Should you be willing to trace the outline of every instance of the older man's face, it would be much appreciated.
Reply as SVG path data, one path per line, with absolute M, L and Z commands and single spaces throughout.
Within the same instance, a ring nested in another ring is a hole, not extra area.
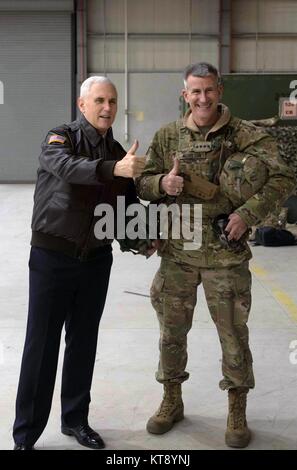
M 78 98 L 78 107 L 89 123 L 95 127 L 100 134 L 104 134 L 112 125 L 115 119 L 117 108 L 117 92 L 114 86 L 109 83 L 93 83 L 89 91 L 86 96 Z
M 187 80 L 187 88 L 183 92 L 184 99 L 190 106 L 194 122 L 199 126 L 207 126 L 212 125 L 218 120 L 218 104 L 222 96 L 222 86 L 217 84 L 217 79 L 214 75 L 210 75 L 203 77 L 197 77 L 190 75 Z

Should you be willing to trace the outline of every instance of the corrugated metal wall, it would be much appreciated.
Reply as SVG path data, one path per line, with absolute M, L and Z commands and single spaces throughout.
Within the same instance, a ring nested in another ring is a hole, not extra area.
M 107 75 L 115 84 L 117 88 L 119 96 L 118 112 L 116 120 L 113 126 L 115 138 L 121 142 L 124 148 L 128 149 L 137 137 L 140 145 L 138 154 L 145 152 L 150 142 L 155 131 L 163 124 L 178 118 L 179 114 L 179 96 L 182 85 L 180 73 L 173 73 L 169 74 L 159 73 L 150 74 L 144 73 L 133 73 L 129 74 L 129 134 L 130 138 L 128 144 L 124 139 L 125 129 L 124 114 L 124 75 L 121 73 L 111 73 Z
M 120 103 L 117 121 L 114 126 L 116 136 L 126 148 L 137 136 L 142 144 L 140 151 L 145 151 L 155 130 L 163 124 L 177 118 L 179 113 L 179 97 L 182 86 L 181 72 L 188 63 L 202 61 L 210 62 L 217 66 L 221 64 L 223 48 L 229 33 L 231 40 L 231 47 L 223 52 L 227 55 L 224 65 L 224 72 L 291 72 L 296 70 L 297 62 L 297 0 L 127 0 L 127 46 L 129 141 L 125 143 L 124 114 L 125 29 L 125 0 L 87 0 L 87 38 L 88 74 L 106 74 L 113 77 L 119 88 L 120 94 Z M 229 61 L 231 70 L 227 69 Z
M 134 138 L 138 138 L 140 142 L 140 152 L 144 152 L 147 148 L 154 132 L 164 123 L 176 119 L 179 115 L 179 97 L 182 86 L 182 71 L 189 62 L 207 60 L 218 66 L 219 54 L 219 0 L 127 0 L 127 23 L 128 45 L 127 63 L 128 73 L 128 101 L 129 141 L 125 142 L 124 118 L 125 114 L 124 102 L 125 38 L 125 0 L 88 0 L 87 5 L 87 17 L 88 33 L 87 38 L 88 74 L 106 74 L 114 80 L 119 90 L 119 109 L 117 119 L 113 127 L 116 138 L 127 148 L 132 143 Z
M 128 31 L 128 66 L 130 71 L 151 72 L 182 70 L 192 60 L 208 60 L 218 65 L 219 5 L 219 0 L 149 0 L 127 0 Z M 88 8 L 88 72 L 95 72 L 99 70 L 117 72 L 124 71 L 124 39 L 125 21 L 124 0 L 89 0 L 87 4 Z
M 31 10 L 23 11 L 8 11 L 9 6 L 8 2 L 0 2 L 0 79 L 3 84 L 4 92 L 4 102 L 0 106 L 0 182 L 29 181 L 35 180 L 41 141 L 48 129 L 71 119 L 71 11 L 59 11 L 58 4 L 55 11 L 34 11 L 34 2 L 30 2 Z M 27 9 L 24 1 L 22 7 L 19 2 L 11 2 L 10 7 L 17 6 Z M 36 10 L 45 2 L 35 2 Z M 54 4 L 50 5 L 55 8 Z
M 127 148 L 135 138 L 139 138 L 141 144 L 140 153 L 145 151 L 155 130 L 165 123 L 177 118 L 179 114 L 179 98 L 182 87 L 182 71 L 188 63 L 205 60 L 219 66 L 222 62 L 222 51 L 225 46 L 224 71 L 228 73 L 229 61 L 231 72 L 295 72 L 297 64 L 297 0 L 88 0 L 77 2 L 78 6 L 85 3 L 87 11 L 87 74 L 108 74 L 116 83 L 120 93 L 118 117 L 114 126 L 116 138 Z M 71 14 L 74 2 L 66 0 L 0 0 L 0 181 L 34 180 L 41 138 L 48 128 L 71 119 Z M 128 141 L 125 141 L 125 96 L 127 97 Z M 127 4 L 127 58 L 125 54 L 125 4 Z M 128 85 L 125 89 L 125 66 L 128 72 Z M 4 104 L 1 104 L 2 82 L 4 86 Z M 79 58 L 85 46 L 79 43 Z M 227 40 L 228 35 L 232 38 L 230 48 Z
M 231 66 L 232 72 L 294 72 L 297 68 L 297 4 L 296 0 L 234 0 L 232 3 L 232 59 Z

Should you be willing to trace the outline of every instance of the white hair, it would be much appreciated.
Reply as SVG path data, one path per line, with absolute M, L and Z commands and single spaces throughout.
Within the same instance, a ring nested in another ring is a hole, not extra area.
M 92 76 L 88 78 L 81 84 L 80 91 L 80 97 L 83 97 L 87 95 L 90 90 L 91 86 L 95 83 L 99 83 L 101 84 L 103 83 L 110 84 L 116 89 L 115 85 L 113 83 L 110 79 L 105 76 Z

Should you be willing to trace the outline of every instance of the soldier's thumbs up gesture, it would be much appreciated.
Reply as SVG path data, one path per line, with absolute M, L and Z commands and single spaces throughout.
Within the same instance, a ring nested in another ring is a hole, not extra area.
M 161 189 L 169 195 L 174 196 L 178 195 L 182 192 L 184 184 L 184 178 L 178 175 L 180 170 L 179 165 L 179 160 L 176 158 L 174 158 L 174 165 L 170 172 L 167 175 L 162 178 L 161 183 Z
M 133 144 L 123 159 L 116 163 L 114 170 L 114 176 L 119 176 L 128 178 L 132 178 L 140 176 L 143 170 L 145 165 L 146 157 L 144 156 L 136 156 L 135 154 L 138 148 L 139 144 L 136 139 Z

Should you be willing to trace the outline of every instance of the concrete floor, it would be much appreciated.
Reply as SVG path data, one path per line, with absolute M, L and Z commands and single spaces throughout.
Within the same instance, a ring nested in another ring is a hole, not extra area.
M 220 377 L 220 345 L 206 306 L 203 290 L 199 289 L 198 302 L 193 327 L 189 335 L 189 355 L 188 370 L 192 376 L 183 386 L 186 418 L 170 432 L 160 437 L 149 435 L 144 428 L 147 420 L 161 401 L 162 387 L 153 379 L 158 357 L 158 325 L 148 297 L 150 284 L 160 260 L 155 256 L 148 260 L 138 256 L 120 253 L 117 243 L 114 243 L 114 263 L 107 302 L 100 329 L 97 357 L 93 383 L 90 413 L 90 424 L 101 433 L 107 444 L 107 450 L 153 450 L 226 449 L 224 442 L 227 408 L 227 395 L 218 388 Z M 296 401 L 297 379 L 297 331 L 297 247 L 270 248 L 254 247 L 251 267 L 253 275 L 253 306 L 250 318 L 250 341 L 254 359 L 256 387 L 248 396 L 248 419 L 254 437 L 248 449 L 297 449 L 297 410 Z M 1 221 L 0 244 L 0 401 L 0 449 L 11 449 L 13 444 L 11 435 L 14 416 L 14 405 L 27 316 L 28 262 L 33 185 L 1 185 L 0 190 L 0 209 Z M 73 439 L 60 434 L 60 366 L 59 368 L 51 415 L 47 427 L 36 445 L 36 449 L 83 449 Z M 296 341 L 295 349 L 290 349 L 290 343 Z

